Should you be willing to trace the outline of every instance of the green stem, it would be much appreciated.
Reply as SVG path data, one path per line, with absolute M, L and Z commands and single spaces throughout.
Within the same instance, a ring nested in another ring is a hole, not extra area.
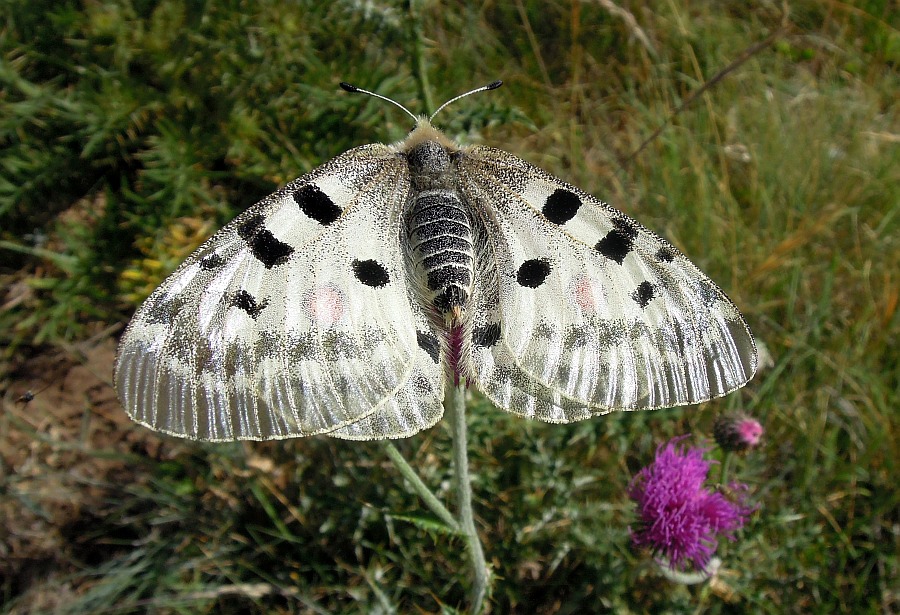
M 482 546 L 475 527 L 472 506 L 472 492 L 468 468 L 467 449 L 467 431 L 465 415 L 464 386 L 448 387 L 445 395 L 444 404 L 445 414 L 450 417 L 454 460 L 459 521 L 463 534 L 466 539 L 470 561 L 474 575 L 474 579 L 470 594 L 471 613 L 476 614 L 481 613 L 488 586 L 489 573 Z
M 733 456 L 731 452 L 726 452 L 723 460 L 721 466 L 720 478 L 719 483 L 724 487 L 728 487 L 728 480 L 732 456 Z
M 483 548 L 474 523 L 471 483 L 468 469 L 467 446 L 467 432 L 465 414 L 464 386 L 448 387 L 445 394 L 444 405 L 445 414 L 450 421 L 457 499 L 458 519 L 453 516 L 428 487 L 424 483 L 390 440 L 381 441 L 382 448 L 425 503 L 449 528 L 458 533 L 465 539 L 474 578 L 470 592 L 471 612 L 476 615 L 482 611 L 488 589 L 489 571 L 484 555 Z
M 424 483 L 390 440 L 381 441 L 382 447 L 401 473 L 412 485 L 416 492 L 433 512 L 453 531 L 459 532 L 461 528 L 457 521 L 450 512 Z

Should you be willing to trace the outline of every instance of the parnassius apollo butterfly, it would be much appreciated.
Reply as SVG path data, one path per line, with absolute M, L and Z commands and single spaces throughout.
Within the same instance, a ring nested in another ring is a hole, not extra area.
M 246 210 L 197 249 L 140 307 L 120 342 L 114 381 L 125 410 L 140 424 L 174 435 L 208 441 L 281 438 L 319 434 L 357 440 L 408 437 L 441 419 L 444 389 L 460 381 L 475 387 L 497 406 L 520 416 L 552 422 L 570 422 L 616 410 L 639 410 L 695 403 L 726 394 L 746 383 L 756 371 L 756 345 L 741 315 L 724 293 L 668 242 L 604 202 L 500 149 L 456 144 L 431 125 L 433 117 L 419 118 L 407 138 L 393 145 L 368 144 L 339 155 Z M 342 83 L 344 89 L 380 96 Z M 499 81 L 472 92 L 499 87 Z

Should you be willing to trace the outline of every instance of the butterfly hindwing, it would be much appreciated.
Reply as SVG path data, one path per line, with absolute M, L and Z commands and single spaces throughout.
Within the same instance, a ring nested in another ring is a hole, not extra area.
M 481 326 L 493 325 L 498 332 L 487 346 L 473 343 L 472 355 L 477 385 L 496 403 L 511 412 L 555 422 L 566 422 L 617 409 L 634 410 L 695 403 L 725 394 L 743 385 L 756 370 L 756 351 L 750 332 L 731 300 L 675 248 L 627 216 L 574 187 L 501 150 L 476 146 L 465 151 L 458 162 L 461 189 L 483 215 L 490 258 L 481 260 L 477 279 L 496 279 L 497 292 L 480 291 Z
M 411 302 L 399 238 L 407 187 L 406 165 L 385 146 L 375 145 L 353 149 L 287 186 L 245 212 L 206 242 L 150 296 L 135 316 L 121 341 L 115 378 L 121 401 L 134 420 L 170 434 L 211 441 L 279 438 L 324 433 L 352 440 L 407 436 L 433 424 L 442 415 L 443 376 L 434 344 L 428 344 L 429 324 L 420 307 Z

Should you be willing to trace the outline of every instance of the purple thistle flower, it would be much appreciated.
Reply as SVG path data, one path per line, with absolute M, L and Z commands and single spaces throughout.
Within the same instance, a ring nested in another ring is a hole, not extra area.
M 718 537 L 722 536 L 733 541 L 735 532 L 743 526 L 754 509 L 745 504 L 747 486 L 737 483 L 731 485 L 731 497 L 703 488 L 711 463 L 702 458 L 707 449 L 690 447 L 680 443 L 688 436 L 673 439 L 658 448 L 654 462 L 639 472 L 630 483 L 628 490 L 629 497 L 637 503 L 640 520 L 637 529 L 632 529 L 632 541 L 636 546 L 647 547 L 666 560 L 670 568 L 684 570 L 689 562 L 704 572 L 718 545 Z

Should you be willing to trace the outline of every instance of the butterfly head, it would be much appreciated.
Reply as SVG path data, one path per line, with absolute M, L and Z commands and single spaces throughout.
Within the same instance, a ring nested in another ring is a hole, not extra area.
M 437 114 L 449 105 L 460 99 L 479 92 L 497 89 L 502 85 L 502 81 L 498 80 L 491 83 L 472 90 L 452 98 L 439 106 L 437 110 L 429 116 L 416 116 L 401 104 L 389 98 L 344 82 L 340 82 L 340 87 L 346 91 L 354 93 L 363 93 L 389 102 L 397 106 L 414 119 L 416 123 L 414 128 L 405 139 L 395 145 L 396 150 L 401 153 L 412 156 L 414 151 L 424 142 L 434 142 L 446 150 L 453 152 L 460 150 L 460 146 L 448 138 L 439 130 L 434 127 L 431 122 Z
M 433 126 L 428 118 L 423 116 L 417 119 L 416 125 L 405 139 L 394 145 L 395 149 L 409 158 L 411 163 L 431 161 L 438 163 L 446 156 L 446 166 L 449 166 L 449 154 L 458 151 L 461 147 L 441 131 Z M 438 150 L 442 150 L 444 153 L 443 157 Z

